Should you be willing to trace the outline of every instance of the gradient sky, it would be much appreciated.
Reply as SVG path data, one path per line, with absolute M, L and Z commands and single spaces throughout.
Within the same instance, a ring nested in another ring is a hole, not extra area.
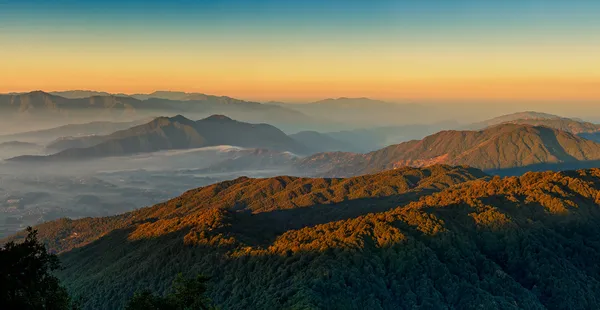
M 477 0 L 396 0 L 340 0 L 268 1 L 254 0 L 194 1 L 150 1 L 0 0 L 0 92 L 43 90 L 91 89 L 112 92 L 134 93 L 161 90 L 195 91 L 258 100 L 285 100 L 300 101 L 342 96 L 365 96 L 383 99 L 436 100 L 600 100 L 600 0 Z

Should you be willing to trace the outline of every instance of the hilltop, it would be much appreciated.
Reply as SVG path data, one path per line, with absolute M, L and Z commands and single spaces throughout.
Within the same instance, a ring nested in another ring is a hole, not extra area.
M 600 160 L 600 144 L 560 130 L 539 126 L 504 124 L 478 131 L 443 131 L 429 136 L 421 140 L 415 140 L 391 146 L 366 154 L 347 154 L 337 153 L 325 155 L 319 153 L 306 158 L 298 164 L 305 165 L 312 162 L 318 162 L 324 165 L 329 165 L 332 169 L 322 174 L 330 176 L 345 176 L 371 173 L 408 165 L 417 167 L 440 163 L 454 165 L 466 165 L 485 170 L 497 171 L 536 166 L 538 170 L 550 165 L 578 165 Z M 327 156 L 327 161 L 321 160 Z
M 84 308 L 111 309 L 121 306 L 137 288 L 146 287 L 163 293 L 177 272 L 203 273 L 211 277 L 209 295 L 218 307 L 229 309 L 260 308 L 312 308 L 385 309 L 399 308 L 572 309 L 576 304 L 583 309 L 600 308 L 600 301 L 593 297 L 600 294 L 600 275 L 595 258 L 600 254 L 600 228 L 595 224 L 600 218 L 597 199 L 600 195 L 600 169 L 563 172 L 529 173 L 520 177 L 489 178 L 477 170 L 460 167 L 436 166 L 429 168 L 405 168 L 380 174 L 346 179 L 309 179 L 285 177 L 262 179 L 241 178 L 193 190 L 162 204 L 113 217 L 49 222 L 39 226 L 40 235 L 54 251 L 60 251 L 65 268 L 58 275 L 74 295 L 86 296 Z

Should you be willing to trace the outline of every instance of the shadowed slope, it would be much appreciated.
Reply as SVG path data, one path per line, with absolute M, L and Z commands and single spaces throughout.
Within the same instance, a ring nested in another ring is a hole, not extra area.
M 48 223 L 40 226 L 40 233 L 54 247 L 69 248 L 65 240 L 85 238 L 96 241 L 62 255 L 66 268 L 60 275 L 72 292 L 86 296 L 84 307 L 106 309 L 118 307 L 139 287 L 149 286 L 162 293 L 177 272 L 193 273 L 201 271 L 212 277 L 210 296 L 219 307 L 230 309 L 328 308 L 371 309 L 421 308 L 446 309 L 591 309 L 600 307 L 600 270 L 595 258 L 600 252 L 600 207 L 600 169 L 556 173 L 530 173 L 520 177 L 486 179 L 462 183 L 395 208 L 287 229 L 273 237 L 267 232 L 284 227 L 267 214 L 291 212 L 296 219 L 319 209 L 328 217 L 326 210 L 340 208 L 340 203 L 325 205 L 319 203 L 323 197 L 317 195 L 316 205 L 289 209 L 278 207 L 280 203 L 300 204 L 307 195 L 293 188 L 303 188 L 305 183 L 285 177 L 255 180 L 264 190 L 255 192 L 247 179 L 239 179 L 192 191 L 167 203 L 111 218 Z M 376 190 L 400 188 L 437 187 L 426 177 L 412 183 L 410 174 L 420 175 L 428 170 L 411 169 L 393 182 L 376 185 L 373 192 L 356 201 L 367 210 L 381 203 Z M 370 191 L 369 185 L 356 187 L 352 184 L 362 178 L 322 181 L 330 183 L 321 190 L 311 190 L 313 194 L 322 193 L 326 200 L 331 192 L 346 193 L 346 187 L 361 191 Z M 437 176 L 464 174 L 464 168 L 442 167 L 431 168 L 447 171 Z M 241 204 L 237 206 L 217 198 L 237 196 Z M 266 242 L 254 243 L 261 236 L 258 232 L 265 232 Z M 253 214 L 232 211 L 237 209 L 256 210 Z M 260 196 L 267 203 L 253 205 Z M 383 179 L 383 175 L 374 175 L 370 180 Z M 129 223 L 120 227 L 116 222 L 124 220 Z M 283 199 L 279 194 L 294 193 Z M 94 235 L 89 231 L 103 229 Z
M 40 236 L 49 241 L 53 249 L 62 251 L 83 245 L 114 229 L 128 227 L 146 227 L 152 223 L 166 221 L 182 216 L 192 220 L 208 210 L 221 209 L 245 213 L 261 213 L 279 210 L 302 208 L 318 205 L 328 205 L 365 198 L 380 198 L 391 197 L 408 192 L 421 193 L 430 193 L 458 183 L 485 177 L 484 173 L 476 169 L 465 167 L 453 167 L 440 165 L 424 168 L 404 168 L 373 175 L 344 179 L 303 178 L 287 176 L 259 179 L 243 177 L 188 191 L 179 197 L 153 207 L 105 218 L 92 218 L 77 220 L 60 220 L 43 224 L 38 227 Z M 187 226 L 178 224 L 170 229 L 178 230 Z M 363 208 L 362 213 L 370 212 L 368 208 Z
M 90 136 L 71 139 L 65 142 L 73 147 L 49 156 L 24 156 L 11 159 L 16 161 L 72 160 L 127 155 L 173 149 L 187 149 L 221 145 L 232 145 L 241 147 L 262 148 L 298 152 L 304 152 L 306 148 L 275 127 L 265 124 L 251 124 L 236 121 L 221 115 L 215 115 L 195 122 L 180 115 L 172 117 L 159 117 L 146 124 L 140 125 L 105 136 Z
M 467 165 L 486 170 L 498 170 L 539 164 L 562 163 L 572 163 L 584 161 L 600 160 L 600 144 L 587 140 L 566 132 L 546 127 L 538 127 L 523 125 L 504 124 L 481 131 L 443 131 L 420 140 L 411 141 L 387 147 L 377 151 L 366 154 L 331 154 L 327 156 L 329 160 L 318 160 L 325 155 L 319 154 L 306 158 L 298 165 L 310 165 L 310 163 L 318 163 L 322 166 L 328 166 L 333 167 L 326 172 L 321 171 L 324 175 L 337 176 L 357 175 L 392 169 L 406 165 L 418 167 L 439 163 L 455 165 Z M 351 161 L 341 159 L 351 157 Z

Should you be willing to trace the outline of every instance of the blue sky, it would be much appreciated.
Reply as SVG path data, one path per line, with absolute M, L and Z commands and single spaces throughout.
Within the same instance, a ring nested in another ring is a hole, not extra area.
M 583 91 L 587 98 L 598 95 L 590 89 L 600 78 L 600 63 L 595 56 L 600 50 L 600 1 L 531 0 L 477 1 L 460 0 L 380 1 L 337 0 L 279 1 L 150 1 L 0 0 L 0 39 L 8 48 L 0 50 L 0 65 L 13 74 L 1 81 L 3 91 L 30 88 L 104 88 L 110 91 L 131 92 L 174 87 L 183 90 L 199 90 L 257 98 L 280 99 L 300 96 L 317 97 L 327 96 L 326 88 L 330 85 L 331 96 L 359 94 L 389 98 L 465 96 L 471 82 L 484 98 L 487 90 L 492 98 L 515 87 L 515 94 L 543 91 L 542 84 L 563 85 L 572 92 L 559 95 L 566 97 Z M 41 71 L 34 79 L 25 80 L 24 69 Z

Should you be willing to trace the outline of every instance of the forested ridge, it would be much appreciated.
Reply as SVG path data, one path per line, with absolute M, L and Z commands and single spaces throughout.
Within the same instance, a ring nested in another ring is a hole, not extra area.
M 317 175 L 342 177 L 373 173 L 405 166 L 422 167 L 436 164 L 465 165 L 502 175 L 521 175 L 524 171 L 569 170 L 576 168 L 584 168 L 597 167 L 600 159 L 600 143 L 580 137 L 570 132 L 544 126 L 534 126 L 527 124 L 514 124 L 506 123 L 476 131 L 465 130 L 461 131 L 451 130 L 441 131 L 420 140 L 409 141 L 393 145 L 365 154 L 339 152 L 319 153 L 299 160 L 296 164 L 299 168 L 317 170 Z
M 122 307 L 135 291 L 146 288 L 165 293 L 177 273 L 204 274 L 209 277 L 209 296 L 220 309 L 593 309 L 600 308 L 600 269 L 596 258 L 600 252 L 600 169 L 560 172 L 528 173 L 520 177 L 489 178 L 477 170 L 462 167 L 434 166 L 422 169 L 406 168 L 375 175 L 348 179 L 310 179 L 283 177 L 264 179 L 238 179 L 190 191 L 180 197 L 156 206 L 109 218 L 51 222 L 38 227 L 41 238 L 57 251 L 64 251 L 60 257 L 65 268 L 58 275 L 71 293 L 82 298 L 84 308 L 112 309 Z

